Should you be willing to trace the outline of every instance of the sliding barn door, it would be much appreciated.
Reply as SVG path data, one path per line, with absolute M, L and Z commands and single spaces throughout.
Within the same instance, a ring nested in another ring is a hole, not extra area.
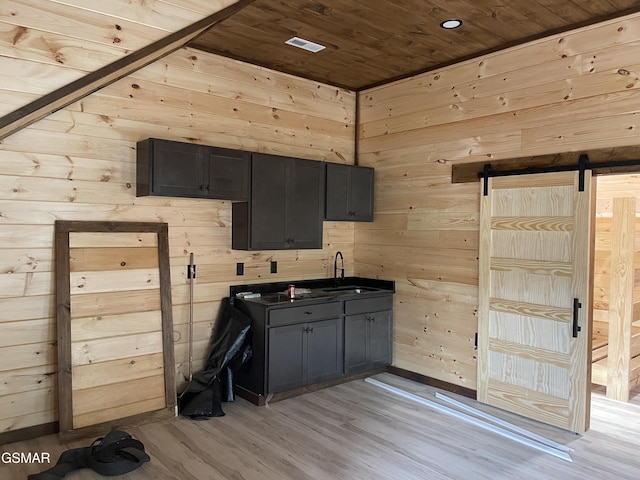
M 478 364 L 478 400 L 524 416 L 582 434 L 588 427 L 590 375 L 590 312 L 591 174 L 586 171 L 583 191 L 579 191 L 578 171 L 490 178 L 486 192 L 481 193 Z

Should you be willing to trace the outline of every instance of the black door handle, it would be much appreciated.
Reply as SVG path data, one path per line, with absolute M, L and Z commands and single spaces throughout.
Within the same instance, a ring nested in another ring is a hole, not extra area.
M 573 302 L 573 333 L 572 333 L 574 338 L 577 338 L 578 334 L 581 330 L 581 328 L 578 324 L 578 311 L 582 306 L 578 299 L 574 297 Z

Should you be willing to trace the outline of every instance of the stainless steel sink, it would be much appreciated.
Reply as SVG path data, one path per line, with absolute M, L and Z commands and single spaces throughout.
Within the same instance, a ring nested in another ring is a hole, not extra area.
M 329 292 L 349 294 L 357 294 L 365 292 L 379 291 L 380 289 L 372 287 L 355 286 L 351 285 L 352 286 L 344 286 L 331 288 L 327 288 L 323 289 L 325 292 Z

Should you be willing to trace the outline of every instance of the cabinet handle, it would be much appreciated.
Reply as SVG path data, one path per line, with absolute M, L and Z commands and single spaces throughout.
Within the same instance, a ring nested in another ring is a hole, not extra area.
M 202 191 L 204 190 L 204 185 L 199 185 L 199 190 Z
M 307 315 L 309 315 L 313 313 L 312 311 L 305 311 L 304 313 Z
M 208 193 L 210 189 L 210 185 L 206 185 L 206 190 Z
M 313 327 L 309 327 L 307 330 L 308 333 L 313 333 Z

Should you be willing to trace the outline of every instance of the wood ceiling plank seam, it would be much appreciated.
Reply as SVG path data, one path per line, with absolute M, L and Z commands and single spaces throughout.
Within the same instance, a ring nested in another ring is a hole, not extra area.
M 571 22 L 575 16 L 575 12 L 579 11 L 581 16 L 588 16 L 590 12 L 584 9 L 592 2 L 584 2 L 579 0 L 576 2 L 570 0 L 562 2 L 558 2 L 555 0 L 533 0 L 540 6 L 552 11 L 566 23 Z
M 385 2 L 368 2 L 364 5 L 360 2 L 348 1 L 336 6 L 338 2 L 334 1 L 332 8 L 332 14 L 322 20 L 336 20 L 328 23 L 328 28 L 319 29 L 308 21 L 303 24 L 312 31 L 316 31 L 322 35 L 334 35 L 342 41 L 345 36 L 354 41 L 346 43 L 366 53 L 376 46 L 370 46 L 361 40 L 365 38 L 372 43 L 388 42 L 386 45 L 399 42 L 406 43 L 405 32 L 407 24 L 394 21 L 398 16 L 385 16 L 377 12 L 376 6 L 389 4 Z M 345 27 L 340 27 L 339 22 L 346 18 L 350 19 Z M 429 36 L 429 32 L 421 31 L 417 41 L 419 44 L 423 34 Z M 413 12 L 411 24 L 418 18 L 417 12 Z M 412 41 L 416 40 L 411 36 Z M 391 53 L 390 57 L 395 56 Z
M 465 38 L 469 37 L 475 41 L 479 41 L 484 45 L 487 38 L 496 39 L 496 43 L 505 43 L 514 37 L 514 29 L 507 27 L 503 28 L 498 24 L 488 24 L 486 21 L 490 18 L 492 22 L 497 18 L 481 6 L 482 2 L 478 6 L 478 2 L 459 0 L 433 0 L 430 3 L 439 15 L 442 11 L 442 21 L 451 18 L 459 18 L 463 21 L 464 28 L 455 29 L 451 32 L 461 31 L 465 34 Z M 468 56 L 470 47 L 466 47 L 466 53 Z M 451 15 L 449 18 L 445 13 Z
M 239 41 L 235 38 L 225 37 L 221 34 L 215 36 L 217 42 L 214 46 L 204 44 L 205 38 L 198 39 L 195 43 L 188 44 L 192 48 L 204 49 L 209 52 L 228 56 L 250 63 L 261 65 L 271 69 L 289 72 L 286 64 L 295 64 L 297 70 L 292 74 L 340 86 L 342 85 L 335 82 L 333 70 L 346 70 L 353 67 L 353 62 L 359 59 L 359 55 L 352 54 L 347 51 L 336 50 L 329 45 L 328 50 L 314 54 L 300 50 L 285 44 L 284 41 L 299 32 L 282 35 L 282 42 L 276 43 L 267 43 L 256 46 L 250 36 L 263 34 L 242 27 L 235 31 L 244 39 Z M 359 71 L 373 76 L 375 68 L 364 65 L 359 67 Z M 331 72 L 325 72 L 328 66 L 326 57 L 331 54 Z M 242 53 L 249 50 L 253 58 L 248 58 Z M 301 75 L 300 68 L 304 67 L 305 71 Z
M 282 38 L 291 36 L 294 34 L 299 34 L 298 30 L 300 29 L 298 28 L 292 27 L 285 31 L 285 35 L 284 33 Z M 223 47 L 219 46 L 223 44 L 225 39 L 223 39 L 219 37 L 215 37 L 217 38 L 217 44 L 218 46 L 214 49 L 218 50 L 222 48 Z M 291 20 L 287 20 L 286 18 L 277 24 L 285 25 L 287 22 L 291 22 Z M 252 35 L 246 33 L 241 35 L 242 38 L 247 37 Z M 235 49 L 235 51 L 230 52 L 237 56 L 238 55 L 237 50 L 239 49 Z M 278 55 L 271 55 L 271 58 L 278 57 Z M 206 40 L 202 39 L 201 41 L 202 43 Z M 227 45 L 230 42 L 226 41 Z M 273 41 L 272 43 L 272 48 L 273 46 Z M 272 25 L 270 25 L 271 29 Z M 344 32 L 345 31 L 341 32 L 344 33 Z M 230 40 L 228 39 L 226 39 L 226 40 Z M 258 34 L 257 32 L 256 35 Z
M 387 5 L 391 2 L 354 2 L 360 6 L 361 10 L 355 9 L 350 1 L 345 2 L 345 11 L 341 13 L 340 17 L 348 14 L 370 30 L 377 32 L 372 38 L 384 39 L 388 38 L 392 40 L 396 38 L 407 45 L 397 45 L 396 52 L 388 56 L 396 56 L 404 46 L 416 44 L 424 47 L 424 55 L 430 52 L 442 54 L 454 52 L 455 57 L 468 53 L 467 42 L 456 41 L 462 34 L 467 35 L 470 44 L 474 42 L 473 34 L 469 34 L 463 30 L 447 32 L 454 37 L 449 41 L 439 26 L 441 20 L 458 16 L 455 12 L 466 11 L 465 16 L 474 10 L 473 5 L 464 4 L 459 0 L 442 2 L 438 3 L 432 0 L 428 3 L 436 6 L 424 11 L 420 8 L 422 4 L 418 5 L 414 3 L 401 9 L 405 22 L 396 22 L 397 15 L 391 15 L 389 11 L 387 15 L 378 13 L 378 7 Z M 471 25 L 475 24 L 472 17 L 467 23 Z M 484 30 L 483 36 L 485 37 L 491 32 Z M 368 11 L 375 12 L 373 15 L 365 13 Z M 393 1 L 392 6 L 398 6 Z M 464 8 L 458 8 L 458 3 Z

